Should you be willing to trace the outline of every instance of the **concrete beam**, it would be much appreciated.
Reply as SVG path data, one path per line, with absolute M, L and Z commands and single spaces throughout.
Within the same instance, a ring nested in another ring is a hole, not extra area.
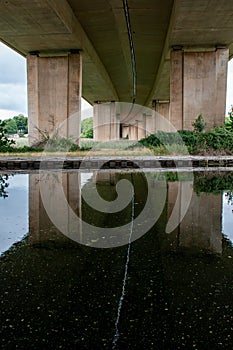
M 177 1 L 174 1 L 169 21 L 168 26 L 166 37 L 164 44 L 163 50 L 161 55 L 160 64 L 157 72 L 155 78 L 153 86 L 148 96 L 147 100 L 146 105 L 151 106 L 152 101 L 157 100 L 165 100 L 170 98 L 170 49 L 171 51 L 170 43 L 170 39 L 174 26 L 177 14 L 177 9 L 178 5 Z
M 96 93 L 91 99 L 95 98 L 96 101 L 101 96 L 109 100 L 118 100 L 118 95 L 114 86 L 111 80 L 107 71 L 99 57 L 93 45 L 86 34 L 82 27 L 77 18 L 74 14 L 67 0 L 46 0 L 66 26 L 72 34 L 76 42 L 79 42 L 79 46 L 83 52 L 83 68 L 84 72 L 89 72 L 87 80 L 85 74 L 83 76 L 84 83 L 83 90 L 83 95 L 90 95 L 90 91 L 93 90 L 92 95 L 94 91 L 93 88 L 93 78 L 98 81 L 98 85 Z M 105 96 L 101 93 L 101 86 L 104 86 Z M 94 70 L 95 77 L 90 77 L 90 72 Z M 89 67 L 93 65 L 93 68 Z

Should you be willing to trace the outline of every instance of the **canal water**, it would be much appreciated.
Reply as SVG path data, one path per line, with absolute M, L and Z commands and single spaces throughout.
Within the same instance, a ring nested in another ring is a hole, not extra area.
M 92 350 L 115 349 L 125 350 L 148 349 L 232 349 L 233 303 L 233 172 L 183 172 L 179 173 L 114 171 L 78 172 L 17 174 L 0 175 L 0 209 L 1 217 L 0 240 L 0 259 L 1 349 L 87 349 Z

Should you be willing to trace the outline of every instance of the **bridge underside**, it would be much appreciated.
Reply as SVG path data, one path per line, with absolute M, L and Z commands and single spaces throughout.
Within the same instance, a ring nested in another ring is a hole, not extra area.
M 28 58 L 29 116 L 31 123 L 38 129 L 52 130 L 51 120 L 53 120 L 53 130 L 58 128 L 60 123 L 69 118 L 71 114 L 80 115 L 80 95 L 92 104 L 100 106 L 104 102 L 116 101 L 131 103 L 134 96 L 138 105 L 153 107 L 157 112 L 166 111 L 165 117 L 177 128 L 190 128 L 193 120 L 202 113 L 209 128 L 224 122 L 227 62 L 233 51 L 233 15 L 232 6 L 229 1 L 205 0 L 201 1 L 181 0 L 152 1 L 148 0 L 99 0 L 94 2 L 90 0 L 30 0 L 11 0 L 0 3 L 0 39 L 23 55 Z M 77 139 L 79 132 L 79 121 L 70 128 L 67 124 L 67 136 L 72 132 Z M 133 115 L 130 123 L 124 123 L 125 116 L 120 116 L 120 123 L 128 127 L 137 125 Z M 131 36 L 135 57 L 135 73 L 133 76 L 132 47 L 128 41 Z M 73 54 L 80 57 L 79 63 L 71 64 Z M 158 123 L 149 121 L 152 133 Z M 113 138 L 118 137 L 119 131 L 112 131 Z M 144 127 L 146 123 L 142 116 L 139 122 Z M 164 110 L 164 100 L 171 103 Z M 78 69 L 73 76 L 70 72 L 74 67 Z M 30 132 L 33 137 L 36 135 L 34 126 Z M 46 87 L 46 74 L 50 88 Z M 100 113 L 96 112 L 96 124 Z M 128 10 L 128 24 L 125 10 Z M 29 64 L 37 60 L 37 64 Z

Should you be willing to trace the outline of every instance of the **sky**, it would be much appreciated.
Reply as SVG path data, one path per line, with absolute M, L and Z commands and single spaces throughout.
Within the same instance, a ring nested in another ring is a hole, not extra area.
M 0 42 L 0 119 L 5 119 L 10 118 L 16 115 L 21 114 L 27 116 L 27 96 L 26 59 Z M 233 58 L 228 65 L 227 99 L 226 104 L 226 115 L 230 108 L 233 104 Z M 90 105 L 82 98 L 82 119 L 92 115 L 92 109 Z

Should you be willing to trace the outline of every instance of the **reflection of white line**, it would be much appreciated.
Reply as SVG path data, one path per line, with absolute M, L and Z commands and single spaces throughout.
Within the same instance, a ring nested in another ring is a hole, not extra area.
M 132 198 L 131 223 L 129 240 L 128 245 L 126 262 L 124 275 L 122 287 L 122 292 L 121 296 L 119 300 L 117 316 L 115 324 L 115 333 L 112 344 L 112 350 L 115 350 L 118 341 L 120 336 L 119 330 L 118 328 L 120 319 L 121 311 L 124 299 L 125 293 L 128 270 L 130 256 L 132 233 L 133 235 L 134 217 L 134 201 L 135 203 L 134 187 L 132 187 Z

